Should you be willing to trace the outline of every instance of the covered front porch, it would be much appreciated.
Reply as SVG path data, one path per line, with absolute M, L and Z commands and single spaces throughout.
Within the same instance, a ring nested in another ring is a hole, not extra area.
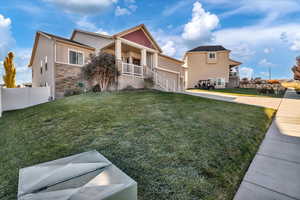
M 143 78 L 151 76 L 152 78 L 154 75 L 154 70 L 157 66 L 158 60 L 158 53 L 156 50 L 148 48 L 138 44 L 122 38 L 118 38 L 112 43 L 106 47 L 102 49 L 102 52 L 108 53 L 114 55 L 115 55 L 119 71 L 121 72 L 121 75 L 127 75 L 134 76 L 139 78 Z

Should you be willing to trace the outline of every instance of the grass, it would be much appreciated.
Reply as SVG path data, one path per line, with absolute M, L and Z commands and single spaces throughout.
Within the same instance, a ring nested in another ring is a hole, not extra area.
M 18 170 L 24 167 L 78 153 L 95 149 L 104 155 L 126 173 L 138 182 L 138 192 L 139 200 L 176 199 L 197 200 L 201 199 L 210 200 L 232 199 L 245 173 L 261 142 L 274 114 L 274 110 L 251 106 L 218 101 L 180 94 L 167 93 L 155 91 L 132 91 L 107 94 L 91 94 L 74 96 L 26 109 L 17 111 L 5 112 L 0 121 L 1 138 L 0 143 L 0 200 L 16 200 L 18 177 Z
M 225 94 L 239 96 L 257 97 L 267 97 L 282 98 L 284 95 L 284 93 L 276 94 L 265 94 L 259 93 L 258 94 L 257 89 L 247 88 L 237 88 L 231 89 L 227 88 L 225 89 L 217 89 L 213 90 L 195 89 L 191 89 L 188 91 L 199 92 L 219 92 Z

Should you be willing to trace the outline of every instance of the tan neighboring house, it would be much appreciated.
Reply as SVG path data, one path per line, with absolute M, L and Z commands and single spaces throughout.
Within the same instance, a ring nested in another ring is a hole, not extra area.
M 143 24 L 110 36 L 81 30 L 74 30 L 70 39 L 39 31 L 36 34 L 34 45 L 29 65 L 32 69 L 32 81 L 33 87 L 46 86 L 50 86 L 51 90 L 51 94 L 53 98 L 62 97 L 69 90 L 76 89 L 79 82 L 84 82 L 82 76 L 82 68 L 89 60 L 89 55 L 101 52 L 109 53 L 115 55 L 118 68 L 121 74 L 118 81 L 118 85 L 114 85 L 114 89 L 123 89 L 129 86 L 136 88 L 144 88 L 144 78 L 152 76 L 155 83 L 155 88 L 167 91 L 179 91 L 184 89 L 186 69 L 183 65 L 183 61 L 164 55 L 161 49 L 157 43 Z
M 199 80 L 213 80 L 216 84 L 216 88 L 226 88 L 224 87 L 233 88 L 239 86 L 239 79 L 238 66 L 242 63 L 232 60 L 230 57 L 230 52 L 232 51 L 226 49 L 222 46 L 216 45 L 218 46 L 200 46 L 189 51 L 185 53 L 184 60 L 184 67 L 186 68 L 185 81 L 186 85 L 184 86 L 187 88 L 194 88 L 198 84 Z

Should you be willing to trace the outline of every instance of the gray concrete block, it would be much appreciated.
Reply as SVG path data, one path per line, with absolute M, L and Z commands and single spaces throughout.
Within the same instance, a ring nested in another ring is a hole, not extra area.
M 286 195 L 292 197 L 296 199 L 300 199 L 300 165 L 295 163 L 290 162 L 272 158 L 266 156 L 256 155 L 244 179 L 248 182 L 254 183 L 262 186 L 269 189 Z
M 264 188 L 254 184 L 250 183 L 244 181 L 241 185 L 239 189 L 234 198 L 234 200 L 294 200 L 294 198 L 291 198 L 283 194 L 278 193 L 274 191 Z
M 264 140 L 257 154 L 269 156 L 271 157 L 289 161 L 291 162 L 295 162 L 299 164 L 300 164 L 300 145 L 292 143 L 284 142 L 283 142 L 279 140 L 274 140 L 268 139 L 270 140 Z

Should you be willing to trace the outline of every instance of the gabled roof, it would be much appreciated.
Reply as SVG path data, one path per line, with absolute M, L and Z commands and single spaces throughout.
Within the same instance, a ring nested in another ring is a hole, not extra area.
M 235 67 L 240 65 L 243 63 L 233 60 L 234 59 L 229 59 L 230 64 L 229 62 L 230 67 Z
M 89 49 L 94 50 L 94 48 L 84 44 L 80 43 L 76 41 L 55 35 L 48 33 L 40 31 L 39 30 L 36 34 L 31 56 L 30 61 L 28 65 L 28 67 L 31 67 L 33 63 L 34 58 L 36 51 L 39 39 L 40 36 L 42 35 L 48 38 L 49 39 L 54 39 L 54 40 L 63 42 L 78 46 Z
M 148 38 L 152 43 L 155 48 L 161 53 L 162 51 L 158 44 L 154 39 L 153 37 L 144 24 L 140 24 L 140 25 L 134 27 L 123 31 L 113 35 L 114 38 L 121 37 L 130 33 L 138 30 L 142 30 Z
M 178 62 L 182 64 L 185 63 L 183 61 L 172 57 L 168 56 L 164 54 L 160 53 L 159 55 L 168 59 L 172 60 L 176 62 Z
M 85 44 L 81 43 L 78 42 L 71 39 L 69 39 L 59 36 L 44 32 L 40 31 L 40 33 L 42 33 L 49 36 L 49 37 L 60 40 L 68 42 L 75 44 L 80 45 L 84 47 L 94 49 L 94 48 Z
M 208 52 L 213 51 L 211 52 L 220 51 L 229 51 L 229 50 L 220 45 L 209 45 L 207 46 L 200 46 L 190 50 L 187 52 Z
M 93 32 L 86 31 L 78 29 L 75 29 L 72 34 L 71 39 L 72 41 L 74 38 L 76 33 L 78 32 L 94 36 L 99 37 L 110 39 L 112 39 L 112 36 L 107 35 Z

